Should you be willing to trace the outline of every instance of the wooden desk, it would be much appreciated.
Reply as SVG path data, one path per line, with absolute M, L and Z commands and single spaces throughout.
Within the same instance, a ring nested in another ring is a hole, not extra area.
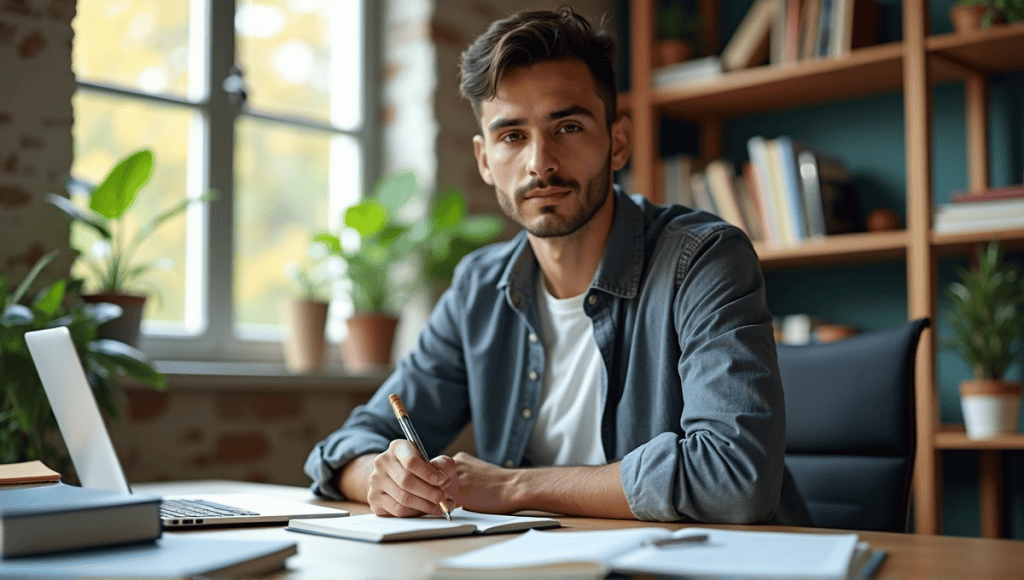
M 279 527 L 254 527 L 169 533 L 208 534 L 219 537 L 282 539 L 297 542 L 299 553 L 288 560 L 288 569 L 271 577 L 283 579 L 365 579 L 369 578 L 412 579 L 426 578 L 434 561 L 509 539 L 512 535 L 465 537 L 386 544 L 378 544 L 289 532 Z M 874 532 L 859 532 L 860 537 L 874 548 L 886 550 L 889 554 L 875 578 L 939 579 L 946 580 L 970 579 L 1007 580 L 1024 577 L 1024 542 L 1020 541 Z M 329 502 L 316 499 L 307 488 L 221 481 L 203 481 L 135 485 L 133 490 L 158 494 L 244 491 L 271 494 L 347 509 L 354 514 L 369 512 L 365 505 L 348 502 Z M 669 524 L 570 517 L 561 517 L 564 530 L 595 530 L 630 527 L 656 526 L 674 529 L 694 524 Z M 747 529 L 828 533 L 835 530 L 773 526 L 710 526 L 725 529 Z

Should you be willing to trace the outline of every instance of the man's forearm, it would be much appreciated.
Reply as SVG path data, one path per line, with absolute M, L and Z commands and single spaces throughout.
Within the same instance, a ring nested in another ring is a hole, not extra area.
M 363 503 L 367 503 L 367 494 L 369 477 L 373 470 L 375 454 L 367 454 L 354 459 L 344 466 L 338 476 L 337 486 L 346 499 Z
M 622 487 L 619 471 L 620 463 L 596 467 L 554 467 L 519 469 L 513 479 L 514 493 L 518 504 L 524 509 L 534 509 L 578 516 L 625 519 L 637 519 L 631 511 Z

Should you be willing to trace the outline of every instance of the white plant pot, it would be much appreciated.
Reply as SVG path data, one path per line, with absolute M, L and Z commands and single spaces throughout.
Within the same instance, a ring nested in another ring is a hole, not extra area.
M 967 437 L 971 439 L 985 439 L 1016 432 L 1020 414 L 1022 397 L 1020 384 L 997 381 L 972 381 L 961 382 L 961 403 Z

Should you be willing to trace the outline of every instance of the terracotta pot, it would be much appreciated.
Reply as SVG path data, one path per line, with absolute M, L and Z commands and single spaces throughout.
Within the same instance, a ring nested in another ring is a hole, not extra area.
M 693 48 L 689 43 L 681 39 L 664 39 L 656 42 L 653 55 L 653 67 L 662 66 L 684 61 L 690 58 L 693 54 Z
M 138 349 L 141 322 L 147 297 L 143 295 L 125 294 L 92 294 L 82 296 L 83 301 L 90 304 L 103 303 L 112 303 L 122 308 L 122 316 L 101 325 L 98 330 L 99 338 L 117 340 Z
M 284 326 L 285 338 L 283 345 L 286 366 L 289 371 L 295 373 L 308 373 L 320 370 L 323 366 L 326 356 L 326 340 L 324 334 L 329 304 L 320 301 L 306 300 L 291 300 L 280 303 L 281 319 Z
M 349 373 L 362 374 L 385 370 L 390 365 L 393 345 L 398 318 L 387 314 L 375 313 L 355 313 L 347 321 L 348 334 L 342 346 L 342 355 Z
M 966 6 L 956 2 L 950 9 L 949 15 L 955 31 L 958 33 L 968 33 L 981 30 L 983 18 L 989 7 L 981 6 Z
M 971 439 L 981 439 L 992 438 L 1004 433 L 1016 433 L 1024 389 L 1020 383 L 993 379 L 969 379 L 961 381 L 959 389 L 967 436 Z

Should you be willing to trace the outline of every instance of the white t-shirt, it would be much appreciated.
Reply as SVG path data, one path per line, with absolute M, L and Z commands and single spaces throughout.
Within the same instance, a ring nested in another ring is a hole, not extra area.
M 566 465 L 604 465 L 606 461 L 600 432 L 604 393 L 602 387 L 603 364 L 594 336 L 592 322 L 583 309 L 585 294 L 565 299 L 558 299 L 549 294 L 542 276 L 538 275 L 538 305 L 546 363 L 541 401 L 525 454 L 528 461 L 537 466 Z

